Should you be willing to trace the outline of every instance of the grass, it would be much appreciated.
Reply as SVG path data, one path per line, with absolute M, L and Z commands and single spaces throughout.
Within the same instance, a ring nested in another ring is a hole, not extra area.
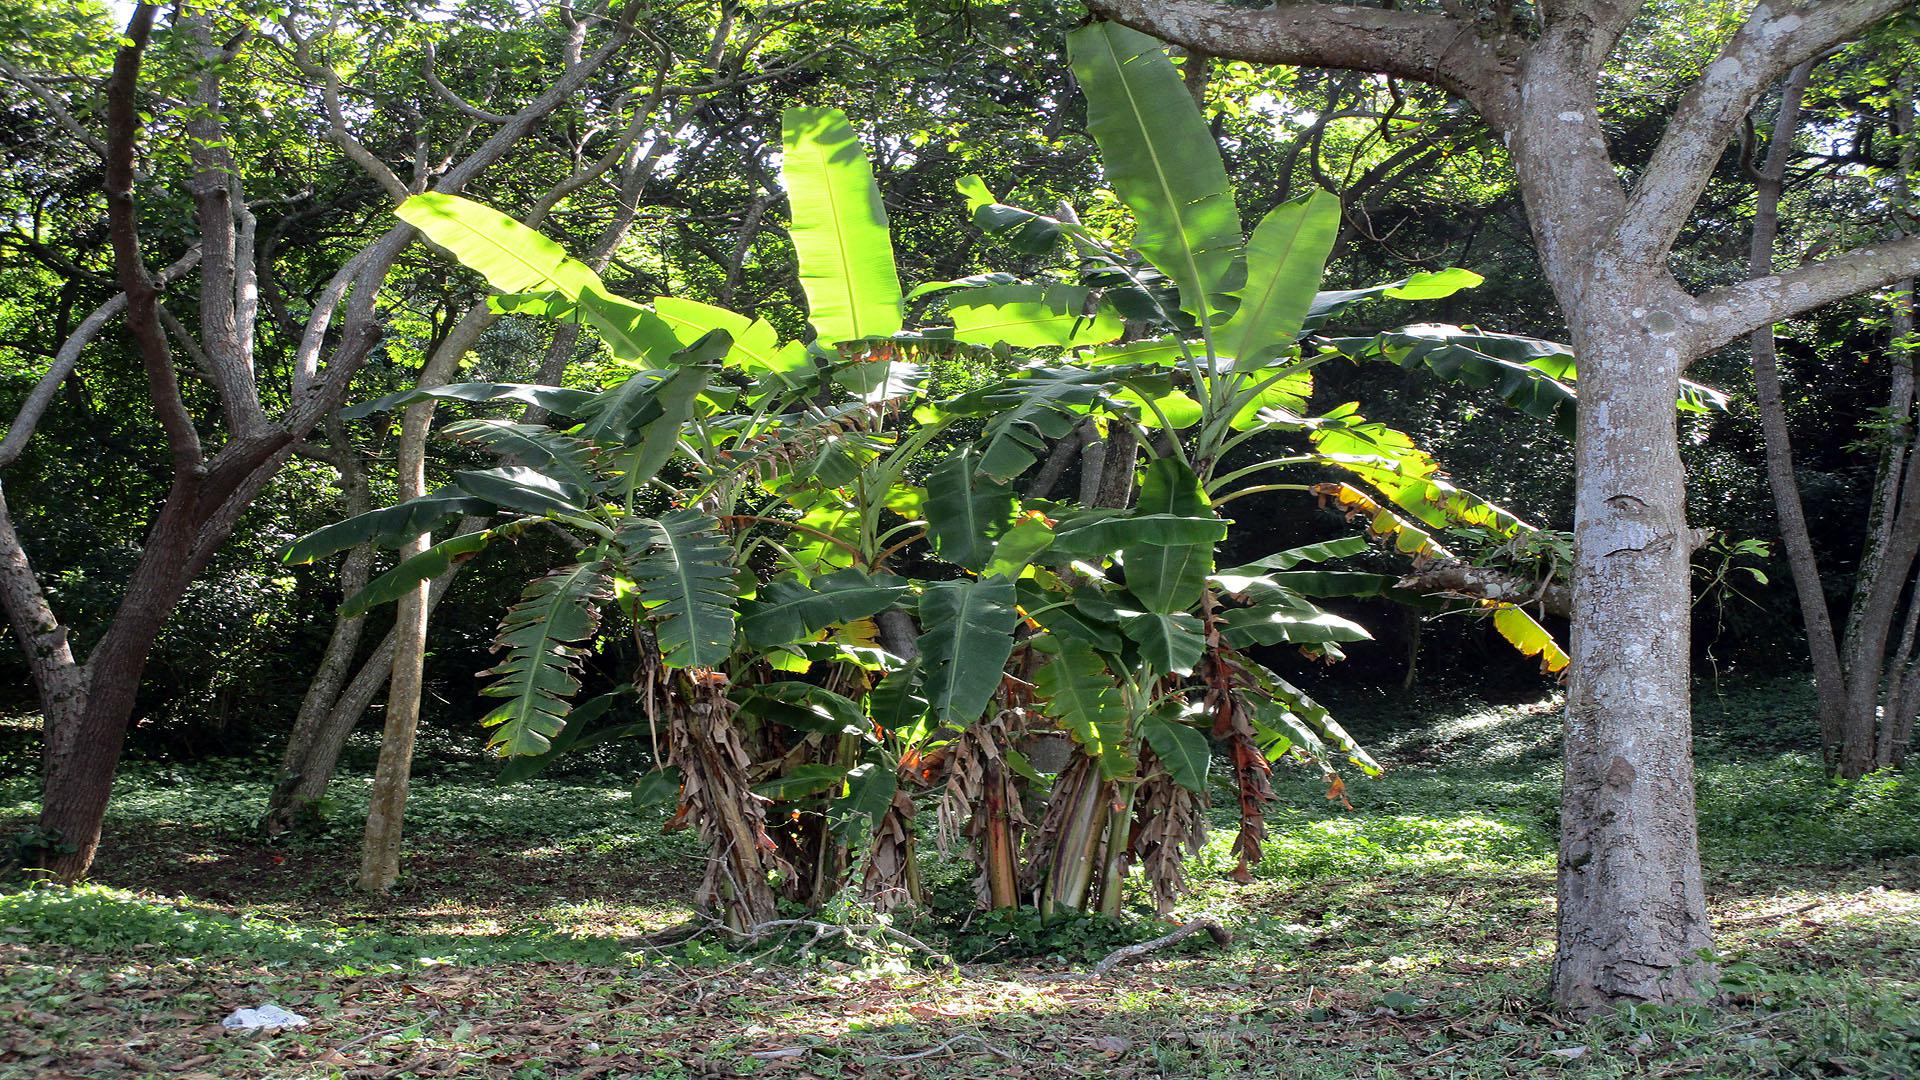
M 1552 706 L 1348 704 L 1360 734 L 1392 768 L 1384 780 L 1349 785 L 1353 811 L 1329 802 L 1313 776 L 1285 775 L 1253 883 L 1233 884 L 1223 829 L 1194 862 L 1187 913 L 1213 912 L 1236 932 L 1225 950 L 1198 940 L 1092 983 L 1085 967 L 1117 944 L 1159 932 L 1144 916 L 1041 926 L 1024 914 L 912 928 L 961 962 L 939 964 L 896 948 L 835 945 L 747 954 L 707 936 L 664 952 L 639 939 L 681 918 L 699 855 L 683 834 L 661 836 L 658 815 L 635 816 L 621 787 L 576 777 L 505 789 L 457 763 L 424 777 L 410 804 L 404 885 L 391 897 L 363 897 L 349 889 L 364 785 L 345 783 L 329 826 L 279 847 L 251 834 L 265 794 L 261 761 L 179 766 L 133 763 L 125 772 L 95 883 L 71 889 L 14 885 L 0 894 L 0 1076 L 303 1076 L 966 1077 L 1331 1077 L 1920 1076 L 1920 790 L 1911 776 L 1834 784 L 1803 753 L 1779 751 L 1779 733 L 1811 727 L 1803 692 L 1775 683 L 1699 703 L 1702 841 L 1728 1000 L 1719 1006 L 1633 1011 L 1575 1024 L 1541 1008 L 1552 938 L 1557 724 Z M 314 1018 L 308 1028 L 261 1036 L 223 1035 L 215 1025 L 230 1010 L 269 1000 Z M 0 825 L 26 817 L 31 778 L 0 783 Z M 949 907 L 961 907 L 965 876 L 928 867 Z

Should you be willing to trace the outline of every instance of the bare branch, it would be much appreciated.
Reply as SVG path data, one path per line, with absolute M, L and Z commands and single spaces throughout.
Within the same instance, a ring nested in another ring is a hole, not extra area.
M 1682 98 L 1668 122 L 1660 142 L 1632 192 L 1620 229 L 1620 247 L 1625 257 L 1646 266 L 1661 266 L 1731 140 L 1759 97 L 1793 67 L 1850 38 L 1882 18 L 1906 6 L 1911 0 L 1803 0 L 1776 6 L 1761 3 Z
M 107 145 L 86 128 L 71 112 L 57 94 L 33 77 L 4 60 L 0 58 L 0 74 L 23 87 L 46 107 L 57 123 L 93 152 L 104 159 L 107 153 Z
M 448 87 L 438 76 L 435 69 L 436 54 L 434 42 L 429 38 L 424 45 L 422 65 L 424 79 L 437 96 L 467 116 L 490 124 L 503 124 L 511 122 L 513 118 L 510 114 L 495 113 L 474 105 Z
M 1920 234 L 1840 254 L 1790 271 L 1710 291 L 1697 298 L 1689 315 L 1697 343 L 1694 355 L 1703 355 L 1753 331 L 1791 317 L 1920 274 Z
M 0 469 L 6 468 L 19 459 L 42 417 L 57 395 L 60 386 L 73 372 L 83 351 L 114 317 L 126 309 L 126 294 L 117 294 L 85 317 L 58 349 L 52 364 L 28 395 L 0 443 Z M 201 257 L 197 247 L 156 275 L 156 287 L 164 287 L 191 269 Z
M 318 81 L 329 122 L 329 136 L 349 158 L 378 183 L 396 203 L 404 201 L 411 193 L 407 187 L 389 167 L 370 151 L 348 130 L 340 98 L 341 85 L 338 75 L 330 65 L 318 63 L 312 57 L 310 39 L 302 36 L 290 13 L 281 18 L 281 26 L 295 46 L 293 56 L 296 66 L 309 77 Z
M 1502 52 L 1517 52 L 1518 43 L 1445 15 L 1331 3 L 1294 2 L 1261 9 L 1239 7 L 1208 0 L 1091 0 L 1089 6 L 1101 15 L 1179 45 L 1227 59 L 1381 73 L 1436 85 L 1471 101 L 1490 122 L 1502 127 L 1518 101 L 1511 63 Z
M 335 313 L 343 296 L 358 277 L 375 248 L 383 242 L 398 237 L 410 239 L 410 226 L 395 225 L 379 239 L 363 248 L 341 265 L 314 303 L 300 344 L 295 353 L 292 375 L 292 392 L 296 399 L 307 393 L 315 379 L 319 368 L 319 358 Z

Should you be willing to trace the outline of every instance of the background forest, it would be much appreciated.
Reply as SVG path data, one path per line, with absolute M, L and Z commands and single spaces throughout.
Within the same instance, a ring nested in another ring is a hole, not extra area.
M 1084 1075 L 1910 1075 L 1920 1060 L 1920 828 L 1906 749 L 1920 704 L 1912 280 L 1875 280 L 1693 362 L 1675 402 L 1692 550 L 1689 656 L 1700 836 L 1722 1005 L 1620 991 L 1547 1001 L 1574 538 L 1575 356 L 1504 132 L 1454 90 L 1393 74 L 1216 57 L 1046 2 L 369 2 L 148 6 L 0 1 L 0 589 L 14 634 L 0 654 L 0 822 L 16 851 L 0 914 L 0 1075 L 428 1075 Z M 1909 237 L 1918 24 L 1891 4 L 1761 92 L 1706 177 L 1667 264 L 1695 295 Z M 1672 118 L 1753 15 L 1748 3 L 1649 3 L 1600 66 L 1592 104 L 1622 176 L 1655 168 Z M 246 1041 L 209 1028 L 233 1008 L 272 999 L 313 1017 L 312 1027 Z M 1399 5 L 1525 37 L 1533 5 Z M 1081 969 L 1179 927 L 1187 932 L 1099 983 Z

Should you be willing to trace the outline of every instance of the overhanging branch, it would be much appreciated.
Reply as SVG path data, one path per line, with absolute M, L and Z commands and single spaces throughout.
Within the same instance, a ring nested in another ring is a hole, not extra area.
M 1858 249 L 1803 266 L 1795 270 L 1711 291 L 1697 298 L 1690 318 L 1698 344 L 1695 355 L 1704 355 L 1748 333 L 1802 313 L 1879 288 L 1920 273 L 1920 236 L 1912 236 L 1882 244 Z
M 1100 15 L 1184 47 L 1228 59 L 1388 74 L 1439 86 L 1472 102 L 1489 121 L 1500 127 L 1518 100 L 1509 60 L 1503 54 L 1503 34 L 1440 14 L 1332 3 L 1292 2 L 1256 10 L 1208 0 L 1090 0 L 1089 7 Z

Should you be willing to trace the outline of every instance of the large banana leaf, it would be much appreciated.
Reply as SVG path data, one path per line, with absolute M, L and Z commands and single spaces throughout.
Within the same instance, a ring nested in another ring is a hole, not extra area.
M 1509 604 L 1500 604 L 1494 609 L 1493 619 L 1497 632 L 1525 656 L 1539 658 L 1542 673 L 1559 675 L 1570 665 L 1570 658 L 1545 628 L 1523 609 Z
M 813 371 L 813 364 L 803 348 L 782 348 L 774 327 L 762 319 L 752 318 L 716 306 L 676 297 L 658 296 L 652 300 L 653 311 L 671 327 L 678 341 L 684 346 L 693 346 L 710 330 L 724 330 L 731 336 L 731 346 L 722 361 L 726 366 L 739 369 L 757 378 L 771 378 L 790 390 L 805 385 Z
M 1003 271 L 991 271 L 950 280 L 926 282 L 916 286 L 907 293 L 905 299 L 909 302 L 935 293 L 963 289 L 975 289 L 989 286 L 1018 284 L 1020 280 L 1019 276 Z M 967 180 L 978 180 L 976 176 Z
M 1092 559 L 1105 558 L 1134 546 L 1165 546 L 1180 547 L 1202 545 L 1210 548 L 1226 537 L 1228 527 L 1226 522 L 1214 516 L 1184 516 L 1165 514 L 1130 514 L 1109 510 L 1092 510 L 1074 514 L 1058 522 L 1049 552 L 1050 557 L 1073 559 Z
M 941 723 L 963 728 L 979 718 L 1000 684 L 1013 647 L 1016 620 L 1014 583 L 1003 576 L 989 578 L 936 582 L 926 586 L 919 604 L 924 631 L 920 639 L 923 661 L 923 691 L 933 716 Z
M 1138 646 L 1141 658 L 1156 675 L 1189 674 L 1203 657 L 1206 644 L 1202 625 L 1196 617 L 1186 612 L 1166 613 L 1123 610 L 1118 612 L 1122 633 Z
M 583 491 L 596 489 L 601 483 L 588 468 L 589 447 L 579 440 L 543 426 L 489 418 L 476 418 L 457 422 L 446 427 L 443 433 L 456 441 L 483 446 L 504 458 L 538 470 L 557 481 Z
M 849 698 L 816 685 L 796 680 L 781 680 L 748 687 L 738 699 L 742 714 L 802 730 L 836 736 L 845 735 L 866 736 L 870 727 L 860 706 Z
M 977 416 L 986 418 L 983 449 L 978 460 L 979 471 L 1002 481 L 1018 476 L 1038 461 L 1038 456 L 1085 419 L 1089 408 L 1120 409 L 1124 407 L 1115 393 L 1121 383 L 1140 374 L 1129 370 L 1091 370 L 1075 367 L 1032 367 L 1011 378 L 998 380 L 965 392 L 937 406 L 942 416 Z M 1157 375 L 1137 379 L 1142 385 L 1164 387 L 1165 379 Z
M 1447 268 L 1437 271 L 1419 272 L 1408 278 L 1360 289 L 1323 291 L 1316 294 L 1304 322 L 1304 330 L 1315 330 L 1333 317 L 1359 301 L 1375 297 L 1405 300 L 1423 300 L 1444 298 L 1464 289 L 1475 288 L 1483 282 L 1481 275 L 1462 268 Z
M 1382 768 L 1333 718 L 1325 707 L 1272 671 L 1256 663 L 1246 662 L 1245 667 L 1253 677 L 1255 686 L 1251 697 L 1263 726 L 1277 727 L 1293 739 L 1303 744 L 1302 748 L 1323 761 L 1331 751 L 1337 751 L 1368 775 L 1379 776 Z M 1269 758 L 1276 758 L 1287 750 L 1284 746 L 1269 746 Z
M 1360 517 L 1366 521 L 1369 535 L 1391 541 L 1397 551 L 1412 558 L 1418 564 L 1428 560 L 1453 558 L 1453 554 L 1431 535 L 1379 503 L 1367 493 L 1347 483 L 1314 484 L 1313 491 L 1324 504 L 1330 503 L 1350 519 Z
M 1141 717 L 1140 736 L 1152 749 L 1175 782 L 1197 794 L 1204 793 L 1211 760 L 1211 748 L 1205 735 L 1167 714 L 1178 711 L 1157 709 Z
M 1123 647 L 1122 637 L 1114 621 L 1116 614 L 1112 605 L 1089 586 L 1076 591 L 1071 598 L 1044 588 L 1036 578 L 1023 578 L 1018 582 L 1017 593 L 1021 609 L 1031 621 L 1062 641 L 1081 642 L 1107 654 L 1119 654 Z
M 484 276 L 493 287 L 506 294 L 558 293 L 603 339 L 616 358 L 636 363 L 657 360 L 673 351 L 676 339 L 667 325 L 646 308 L 610 293 L 593 269 L 567 256 L 563 249 L 537 231 L 490 207 L 453 195 L 431 192 L 411 197 L 395 213 L 470 268 Z
M 814 763 L 795 766 L 792 770 L 756 785 L 752 789 L 755 794 L 775 802 L 790 803 L 829 791 L 839 791 L 850 768 L 845 765 Z
M 573 709 L 566 717 L 566 726 L 551 740 L 548 750 L 534 755 L 509 758 L 500 769 L 496 779 L 502 783 L 517 783 L 537 776 L 566 754 L 617 739 L 645 735 L 650 725 L 638 722 L 594 724 L 624 699 L 633 696 L 632 685 L 623 685 L 608 693 L 597 696 Z
M 885 210 L 867 157 L 851 124 L 840 110 L 827 108 L 789 108 L 783 112 L 783 177 L 791 206 L 790 232 L 799 265 L 799 277 L 808 300 L 809 318 L 820 342 L 829 343 L 892 335 L 902 327 L 902 299 Z
M 1304 415 L 1313 391 L 1313 372 L 1300 368 L 1275 377 L 1273 372 L 1262 373 L 1255 384 L 1243 391 L 1247 395 L 1229 423 L 1232 430 L 1245 431 L 1277 421 L 1284 423 Z M 1229 383 L 1224 377 L 1218 382 Z
M 732 548 L 711 517 L 694 509 L 674 511 L 659 519 L 638 521 L 621 531 L 620 540 L 627 553 L 626 569 L 635 583 L 642 606 L 655 624 L 655 633 L 666 664 L 675 668 L 714 668 L 723 663 L 731 651 L 734 634 L 736 589 Z
M 343 419 L 354 419 L 427 400 L 450 400 L 475 403 L 505 400 L 536 407 L 564 416 L 571 416 L 596 397 L 591 391 L 533 384 L 497 383 L 462 383 L 428 388 L 417 388 L 395 393 L 341 410 Z
M 1059 722 L 1088 755 L 1098 761 L 1103 775 L 1109 779 L 1130 775 L 1137 768 L 1129 742 L 1129 711 L 1124 697 L 1102 659 L 1083 643 L 1069 643 L 1034 675 L 1034 684 L 1045 714 Z
M 1307 197 L 1281 204 L 1270 211 L 1253 233 L 1247 248 L 1247 280 L 1234 314 L 1216 334 L 1216 346 L 1222 355 L 1236 359 L 1238 370 L 1257 366 L 1291 349 L 1316 294 L 1326 262 L 1339 231 L 1341 214 L 1339 197 L 1318 188 Z
M 491 501 L 450 488 L 441 488 L 429 494 L 355 516 L 323 527 L 295 540 L 283 554 L 283 561 L 290 565 L 304 564 L 363 543 L 389 548 L 426 533 L 448 520 L 465 515 L 492 514 L 496 508 Z
M 538 470 L 524 466 L 505 466 L 493 469 L 459 471 L 454 474 L 454 485 L 463 491 L 483 499 L 503 509 L 537 515 L 552 513 L 582 513 L 585 509 L 586 491 L 576 486 L 556 479 Z
M 599 607 L 612 597 L 611 567 L 606 560 L 594 559 L 561 569 L 530 582 L 519 601 L 504 615 L 494 649 L 507 651 L 506 660 L 482 674 L 496 679 L 482 691 L 484 696 L 508 699 L 482 719 L 482 725 L 494 729 L 488 746 L 505 758 L 543 753 L 564 726 L 571 707 L 570 698 L 580 687 L 574 672 L 586 650 L 576 644 L 594 636 L 600 624 Z
M 1043 518 L 1034 512 L 1024 515 L 998 538 L 991 557 L 982 572 L 989 576 L 997 574 L 1019 579 L 1026 569 L 1052 542 L 1054 534 Z
M 750 645 L 761 648 L 801 641 L 831 625 L 866 618 L 888 608 L 907 594 L 907 580 L 887 574 L 871 575 L 857 569 L 847 569 L 815 577 L 808 585 L 783 577 L 760 588 L 757 598 L 742 603 L 741 626 Z
M 987 187 L 984 180 L 978 175 L 969 175 L 958 181 L 956 187 L 966 200 L 974 224 L 985 232 L 1002 235 L 1019 251 L 1029 254 L 1041 254 L 1051 250 L 1063 235 L 1080 232 L 1080 228 L 1054 218 L 1001 202 Z
M 1213 545 L 1209 543 L 1165 543 L 1133 539 L 1122 548 L 1128 589 L 1150 611 L 1160 613 L 1184 612 L 1198 604 L 1208 574 L 1213 570 Z M 1213 515 L 1198 478 L 1187 465 L 1173 458 L 1158 458 L 1147 466 L 1135 507 L 1142 515 L 1162 515 L 1169 518 L 1201 518 Z
M 1014 509 L 1011 488 L 976 474 L 976 459 L 970 447 L 950 455 L 927 476 L 925 509 L 931 541 L 941 558 L 957 565 L 978 571 L 993 554 L 994 540 L 1006 527 Z
M 518 533 L 520 523 L 511 523 L 506 526 L 456 535 L 408 558 L 374 579 L 342 603 L 341 614 L 350 618 L 364 614 L 373 607 L 396 600 L 409 593 L 421 582 L 438 576 L 457 564 L 471 558 L 487 547 L 497 537 Z
M 1231 572 L 1245 573 L 1254 568 L 1272 570 L 1287 570 L 1303 563 L 1315 563 L 1353 556 L 1368 550 L 1369 544 L 1364 536 L 1348 536 L 1284 550 L 1254 561 Z
M 490 285 L 505 294 L 556 291 L 573 301 L 589 289 L 605 290 L 600 278 L 590 267 L 571 258 L 558 244 L 507 215 L 482 204 L 450 194 L 427 192 L 409 198 L 394 211 L 396 215 L 420 231 L 428 240 L 452 254 L 459 262 L 485 277 Z
M 1068 36 L 1071 67 L 1088 101 L 1088 128 L 1100 147 L 1103 167 L 1137 222 L 1132 244 L 1153 265 L 1179 284 L 1182 308 L 1205 320 L 1220 294 L 1232 291 L 1240 284 L 1233 279 L 1242 244 L 1242 230 L 1217 145 L 1159 41 L 1117 23 L 1099 21 Z
M 666 445 L 666 452 L 653 464 L 656 469 L 670 454 L 680 428 L 690 414 L 693 402 L 717 369 L 717 362 L 730 348 L 731 339 L 726 330 L 713 330 L 672 354 L 668 371 L 636 371 L 577 410 L 584 421 L 578 436 L 593 442 L 625 443 L 646 425 L 659 424 L 658 430 L 646 429 L 645 439 Z
M 1013 284 L 972 288 L 949 300 L 948 311 L 954 323 L 954 337 L 961 342 L 991 346 L 1003 344 L 1016 348 L 1051 347 L 1060 348 L 1107 343 L 1118 339 L 1125 330 L 1124 318 L 1103 304 L 1091 314 L 1084 312 L 1091 290 L 1080 286 Z
M 1307 597 L 1347 596 L 1366 597 L 1383 595 L 1396 580 L 1390 575 L 1326 570 L 1263 573 L 1251 568 L 1237 568 L 1209 576 L 1209 582 L 1228 596 L 1252 606 L 1277 605 L 1294 611 L 1311 613 L 1320 611 Z
M 845 775 L 847 794 L 835 801 L 829 811 L 829 817 L 836 831 L 845 836 L 860 825 L 876 826 L 893 805 L 899 782 L 898 763 L 891 754 L 881 751 L 872 758 L 853 767 Z
M 1550 420 L 1570 437 L 1577 400 L 1577 369 L 1571 347 L 1553 341 L 1441 324 L 1413 324 L 1365 338 L 1330 338 L 1325 343 L 1355 360 L 1385 360 L 1406 368 L 1424 367 L 1438 377 L 1491 392 L 1507 404 L 1539 419 Z M 1676 406 L 1684 412 L 1726 411 L 1727 399 L 1725 393 L 1689 380 L 1682 380 Z
M 1457 524 L 1483 528 L 1507 537 L 1532 528 L 1509 511 L 1447 481 L 1439 465 L 1406 434 L 1358 415 L 1350 404 L 1339 407 L 1323 417 L 1310 436 L 1321 462 L 1356 474 L 1403 509 L 1435 529 Z
M 1325 611 L 1302 612 L 1282 605 L 1264 605 L 1259 607 L 1231 609 L 1221 614 L 1222 636 L 1234 647 L 1244 649 L 1253 645 L 1302 644 L 1317 644 L 1371 640 L 1371 635 L 1357 623 Z
M 930 704 L 921 692 L 922 659 L 917 656 L 901 667 L 885 675 L 869 692 L 867 704 L 868 715 L 881 729 L 891 734 L 917 727 L 926 715 Z

